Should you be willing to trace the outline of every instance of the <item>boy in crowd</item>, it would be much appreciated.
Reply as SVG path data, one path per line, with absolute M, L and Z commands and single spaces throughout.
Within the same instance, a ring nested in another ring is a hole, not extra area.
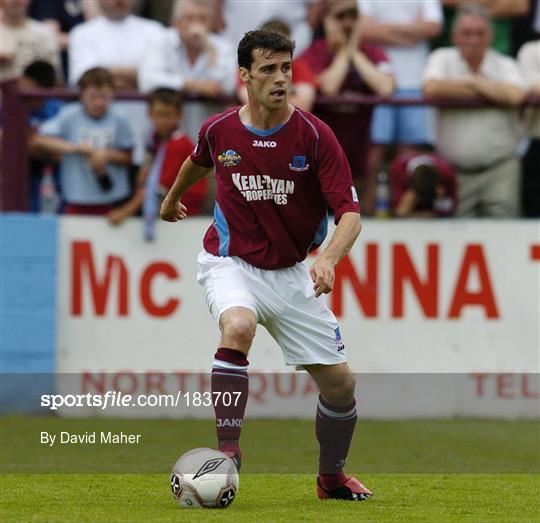
M 110 107 L 114 96 L 113 76 L 104 68 L 94 68 L 87 71 L 79 80 L 80 102 L 64 106 L 57 115 L 43 124 L 34 142 L 35 149 L 61 158 L 60 175 L 65 214 L 94 215 L 105 215 L 117 204 L 127 198 L 131 194 L 127 168 L 131 164 L 132 137 L 128 125 L 124 119 L 112 111 Z
M 400 155 L 393 161 L 390 168 L 391 200 L 393 213 L 397 217 L 419 218 L 440 217 L 449 217 L 454 215 L 456 204 L 457 182 L 454 168 L 439 155 L 432 153 L 420 153 L 408 152 Z
M 138 174 L 138 187 L 133 197 L 122 206 L 112 210 L 108 214 L 108 218 L 111 224 L 117 225 L 143 208 L 143 215 L 145 219 L 145 235 L 147 239 L 153 239 L 153 224 L 159 213 L 159 205 L 163 196 L 167 193 L 176 178 L 179 168 L 194 149 L 194 144 L 180 128 L 182 113 L 182 97 L 180 92 L 167 88 L 159 88 L 150 93 L 148 113 L 153 125 L 153 129 L 147 149 L 147 155 L 145 161 Z M 185 194 L 185 205 L 189 208 L 192 215 L 200 215 L 203 211 L 208 190 L 208 181 L 205 177 Z

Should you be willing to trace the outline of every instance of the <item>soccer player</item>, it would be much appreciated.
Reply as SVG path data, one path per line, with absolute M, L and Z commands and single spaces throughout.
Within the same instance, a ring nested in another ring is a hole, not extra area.
M 280 346 L 287 364 L 301 366 L 311 374 L 320 389 L 316 418 L 316 434 L 320 447 L 319 472 L 317 490 L 320 499 L 365 500 L 372 493 L 356 479 L 345 475 L 343 471 L 357 419 L 354 396 L 355 380 L 346 362 L 345 349 L 335 317 L 319 297 L 333 289 L 335 267 L 350 250 L 361 230 L 358 201 L 345 155 L 329 127 L 312 115 L 292 106 L 288 101 L 294 43 L 279 33 L 258 30 L 247 33 L 238 45 L 239 74 L 247 86 L 248 103 L 215 116 L 203 124 L 195 150 L 182 166 L 177 178 L 161 206 L 161 219 L 172 222 L 186 218 L 188 210 L 181 202 L 182 195 L 200 179 L 214 170 L 217 186 L 214 220 L 204 237 L 204 250 L 198 255 L 198 281 L 203 286 L 208 305 L 221 330 L 220 345 L 215 355 L 211 380 L 213 392 L 240 391 L 240 402 L 228 407 L 218 402 L 215 406 L 218 447 L 240 465 L 241 455 L 239 440 L 248 393 L 248 354 L 258 323 L 264 325 Z M 328 245 L 309 268 L 304 260 L 309 252 L 318 247 L 327 235 L 327 206 L 333 210 L 337 227 Z

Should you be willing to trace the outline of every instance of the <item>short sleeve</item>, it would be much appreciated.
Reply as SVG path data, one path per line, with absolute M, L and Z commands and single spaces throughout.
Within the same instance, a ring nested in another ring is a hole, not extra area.
M 315 76 L 309 66 L 301 59 L 297 59 L 292 62 L 292 72 L 293 84 L 307 83 L 312 85 L 316 85 Z
M 501 60 L 500 68 L 498 69 L 499 73 L 499 81 L 510 84 L 512 84 L 525 90 L 526 86 L 522 75 L 517 63 L 514 59 L 507 57 L 503 57 L 503 60 Z
M 198 139 L 196 146 L 190 156 L 191 161 L 197 165 L 203 167 L 207 167 L 209 168 L 215 166 L 213 161 L 209 143 L 208 142 L 207 134 L 210 122 L 206 122 L 201 128 L 199 132 Z
M 357 194 L 352 182 L 352 178 L 350 168 L 344 152 L 337 140 L 334 134 L 326 124 L 318 125 L 319 139 L 317 157 L 317 171 L 321 186 L 322 191 L 329 205 L 334 212 L 336 225 L 338 223 L 342 215 L 347 212 L 360 212 Z
M 134 146 L 134 144 L 132 132 L 127 122 L 122 118 L 118 118 L 117 125 L 117 133 L 114 146 L 119 149 L 132 149 Z
M 377 46 L 366 43 L 361 43 L 360 49 L 365 55 L 382 73 L 389 74 L 393 74 L 393 70 L 390 59 L 383 49 Z
M 431 80 L 444 80 L 447 76 L 445 69 L 445 58 L 442 52 L 446 50 L 442 49 L 433 52 L 429 55 L 424 72 L 424 82 Z
M 160 184 L 168 189 L 172 186 L 183 163 L 193 150 L 194 146 L 192 142 L 185 134 L 180 137 L 176 138 L 170 140 L 167 146 L 166 154 L 164 159 L 160 176 Z
M 524 79 L 528 88 L 532 87 L 540 82 L 540 39 L 539 41 L 526 43 L 519 51 L 517 59 Z
M 62 110 L 55 116 L 45 121 L 40 127 L 37 133 L 41 135 L 50 136 L 66 139 L 70 139 L 68 126 L 69 120 L 67 116 L 66 111 Z

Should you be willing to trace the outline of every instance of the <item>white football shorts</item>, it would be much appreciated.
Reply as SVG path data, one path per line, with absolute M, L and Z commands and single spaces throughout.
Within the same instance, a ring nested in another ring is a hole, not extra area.
M 287 365 L 337 364 L 346 362 L 346 352 L 335 315 L 329 310 L 323 298 L 316 298 L 307 263 L 301 262 L 290 268 L 271 270 L 266 270 L 254 267 L 237 257 L 217 257 L 203 250 L 198 257 L 198 267 L 197 280 L 204 288 L 206 301 L 211 313 L 217 322 L 223 312 L 232 307 L 246 307 L 256 314 L 259 323 L 265 327 L 281 348 Z

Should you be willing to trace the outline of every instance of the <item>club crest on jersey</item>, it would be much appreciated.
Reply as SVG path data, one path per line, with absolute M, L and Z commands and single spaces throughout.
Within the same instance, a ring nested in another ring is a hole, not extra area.
M 228 167 L 235 166 L 239 164 L 241 160 L 241 156 L 235 151 L 231 149 L 224 151 L 218 155 L 218 161 L 223 164 L 224 167 Z
M 258 140 L 254 139 L 252 145 L 254 146 L 252 147 L 269 148 L 276 148 L 277 146 L 277 142 L 275 141 Z
M 294 155 L 290 164 L 289 162 L 289 169 L 296 172 L 300 172 L 305 171 L 309 169 L 309 164 L 306 163 L 306 157 L 302 155 Z

